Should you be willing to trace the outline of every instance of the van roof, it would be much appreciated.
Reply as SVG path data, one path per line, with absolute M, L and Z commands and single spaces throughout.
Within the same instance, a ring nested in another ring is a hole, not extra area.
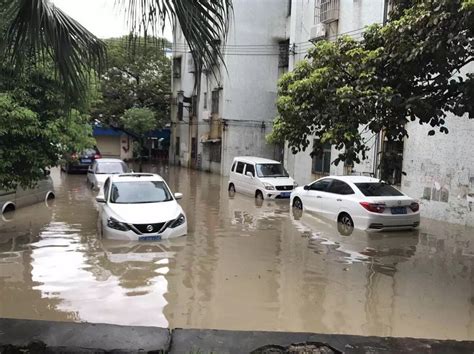
M 275 164 L 280 164 L 280 162 L 278 161 L 273 160 L 259 157 L 249 156 L 238 156 L 234 158 L 234 161 L 238 161 L 250 163 L 255 163 L 260 164 L 258 163 Z

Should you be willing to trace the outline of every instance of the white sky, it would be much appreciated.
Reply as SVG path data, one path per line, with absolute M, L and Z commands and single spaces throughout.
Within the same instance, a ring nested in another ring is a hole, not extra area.
M 123 12 L 118 11 L 114 5 L 116 0 L 52 0 L 55 5 L 57 6 L 80 23 L 99 38 L 104 38 L 117 37 L 128 34 L 128 29 Z M 171 31 L 168 27 L 165 31 L 165 37 L 171 40 Z

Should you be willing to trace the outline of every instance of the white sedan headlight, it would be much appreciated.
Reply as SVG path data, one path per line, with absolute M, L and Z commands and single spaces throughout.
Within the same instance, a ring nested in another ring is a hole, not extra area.
M 272 184 L 265 182 L 263 182 L 263 186 L 264 186 L 266 190 L 274 190 L 275 188 Z

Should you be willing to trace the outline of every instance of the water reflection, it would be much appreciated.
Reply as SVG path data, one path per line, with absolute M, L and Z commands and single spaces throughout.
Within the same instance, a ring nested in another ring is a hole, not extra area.
M 151 166 L 150 170 L 162 174 L 169 182 L 172 191 L 185 193 L 181 203 L 188 216 L 189 235 L 160 243 L 140 243 L 103 240 L 97 235 L 97 208 L 92 193 L 85 184 L 85 176 L 53 173 L 58 199 L 49 208 L 43 204 L 18 210 L 10 221 L 0 221 L 0 316 L 9 317 L 177 327 L 274 330 L 465 339 L 474 339 L 474 249 L 471 230 L 434 222 L 424 223 L 421 229 L 408 232 L 368 233 L 356 230 L 347 236 L 332 223 L 308 214 L 293 215 L 286 201 L 265 201 L 259 205 L 254 199 L 239 194 L 229 195 L 226 180 L 211 174 L 162 166 Z

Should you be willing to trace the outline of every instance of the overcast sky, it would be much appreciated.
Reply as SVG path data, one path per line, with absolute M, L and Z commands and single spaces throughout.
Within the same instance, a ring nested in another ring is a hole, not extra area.
M 116 0 L 53 0 L 53 3 L 79 22 L 85 27 L 99 38 L 103 38 L 118 37 L 127 34 L 128 30 L 123 13 L 120 13 L 114 6 Z M 171 32 L 169 29 L 165 31 L 165 36 L 169 39 L 171 39 Z

